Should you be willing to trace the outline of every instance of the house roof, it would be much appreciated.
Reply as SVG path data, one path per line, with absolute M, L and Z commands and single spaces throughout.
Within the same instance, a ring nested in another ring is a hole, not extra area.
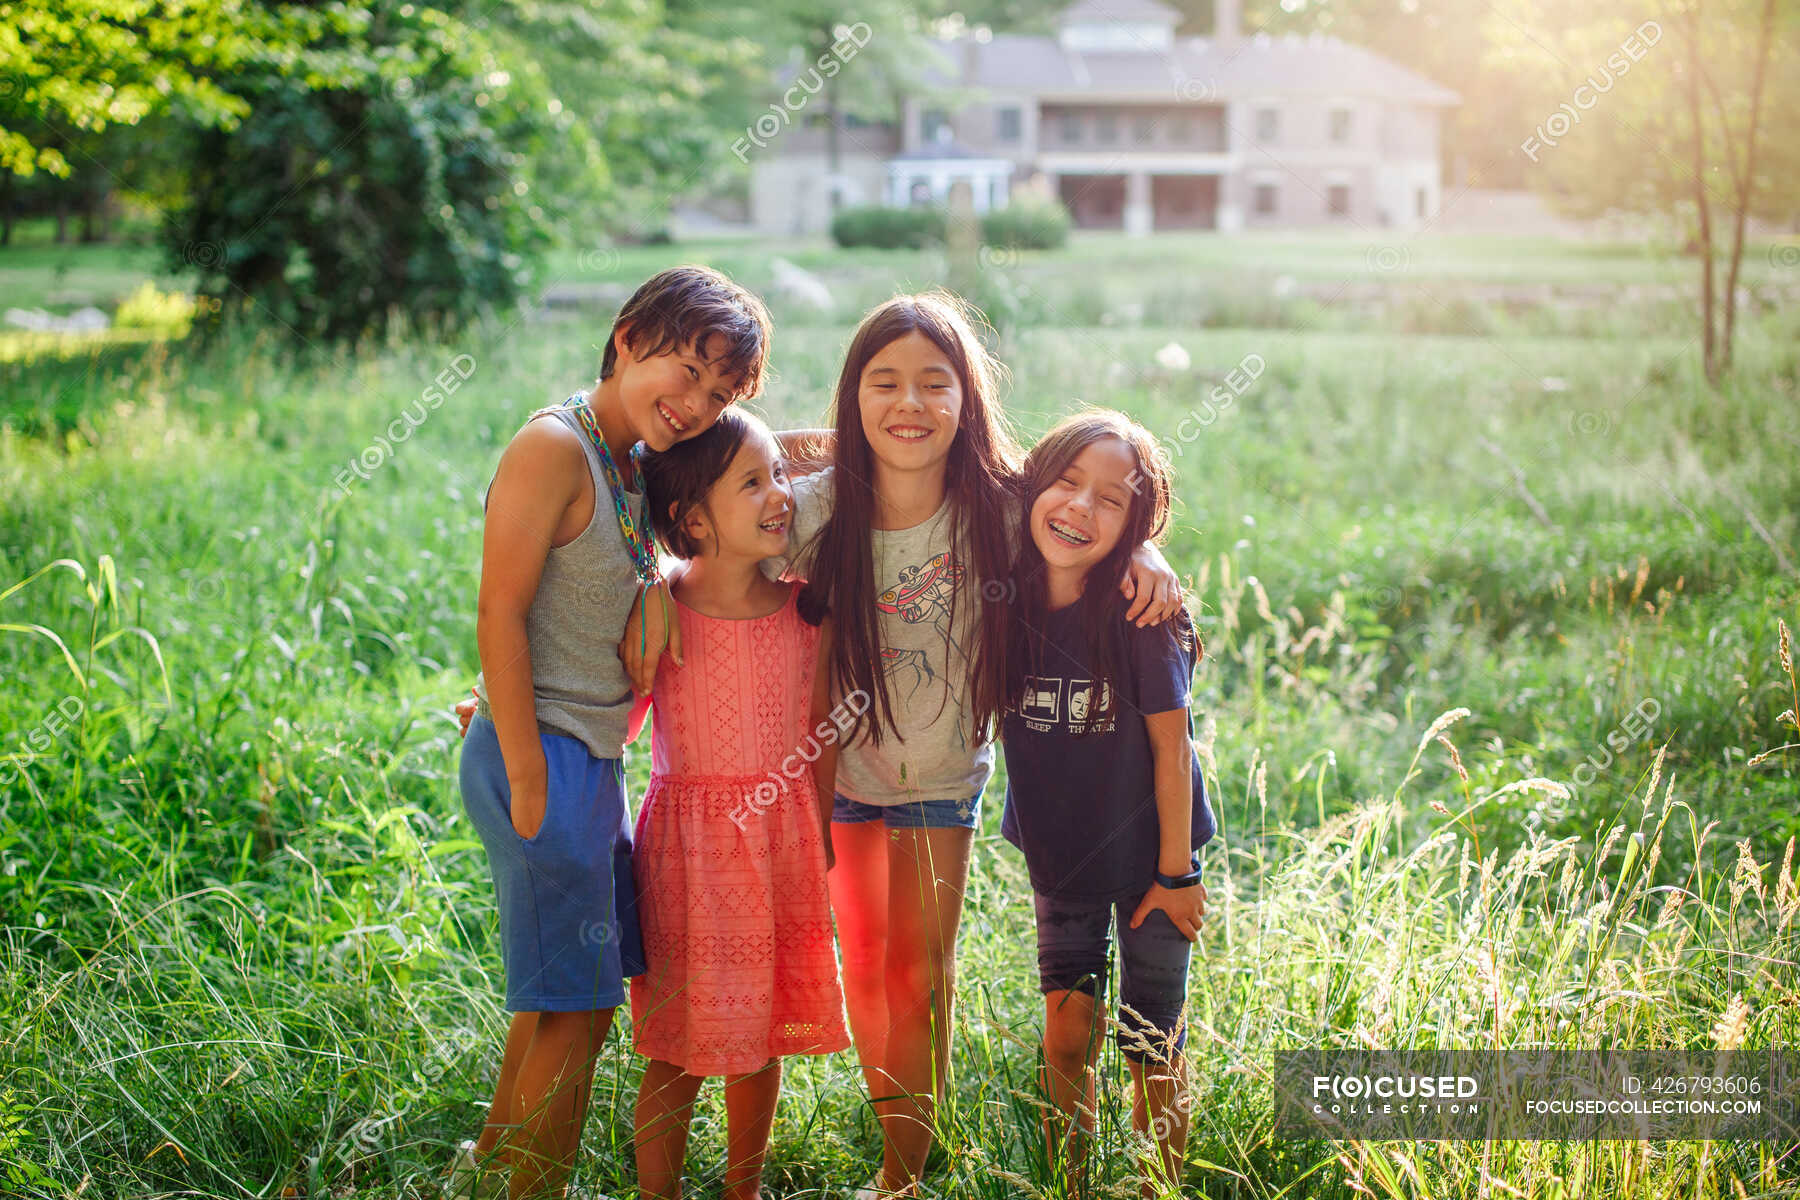
M 1076 98 L 1086 95 L 1157 102 L 1199 95 L 1224 99 L 1300 93 L 1374 97 L 1429 106 L 1450 106 L 1460 103 L 1459 95 L 1380 55 L 1333 37 L 1259 34 L 1224 44 L 1205 37 L 1178 38 L 1166 49 L 1147 48 L 1140 52 L 1080 52 L 1069 50 L 1052 36 L 995 33 L 986 43 L 967 36 L 940 43 L 952 64 L 967 64 L 970 74 L 959 80 L 932 66 L 925 73 L 929 83 L 973 85 L 999 91 Z M 1121 11 L 1141 3 L 1161 8 L 1154 0 L 1085 0 L 1069 12 L 1084 8 L 1104 9 L 1115 19 L 1125 19 Z

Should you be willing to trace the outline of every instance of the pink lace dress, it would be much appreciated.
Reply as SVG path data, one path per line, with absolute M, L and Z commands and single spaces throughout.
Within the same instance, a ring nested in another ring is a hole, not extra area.
M 797 616 L 797 591 L 777 613 L 741 620 L 712 618 L 676 603 L 687 665 L 664 658 L 654 687 L 653 774 L 638 817 L 633 863 L 647 972 L 631 980 L 631 1007 L 637 1051 L 699 1076 L 756 1071 L 774 1056 L 838 1051 L 848 1045 L 834 950 L 818 803 L 806 755 L 817 753 L 808 728 L 819 631 Z

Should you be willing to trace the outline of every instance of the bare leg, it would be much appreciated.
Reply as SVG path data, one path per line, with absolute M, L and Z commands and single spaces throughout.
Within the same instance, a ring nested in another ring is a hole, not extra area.
M 537 1014 L 529 1012 L 514 1013 L 506 1040 L 499 1077 L 487 1121 L 475 1144 L 475 1154 L 478 1162 L 486 1162 L 520 1122 L 513 1108 L 517 1097 L 517 1078 L 519 1066 L 536 1028 Z M 500 1165 L 506 1161 L 503 1157 L 494 1164 Z
M 1096 1063 L 1100 1050 L 1103 1025 L 1095 997 L 1081 991 L 1063 990 L 1046 993 L 1043 1087 L 1056 1112 L 1044 1115 L 1044 1129 L 1052 1162 L 1061 1156 L 1065 1165 L 1065 1176 L 1077 1193 L 1084 1181 L 1088 1134 L 1094 1126 L 1096 1104 Z
M 886 1140 L 880 1184 L 898 1191 L 921 1177 L 932 1145 L 936 1105 L 947 1077 L 953 1009 L 955 941 L 968 873 L 973 831 L 965 828 L 895 830 L 890 840 L 887 969 L 886 974 L 890 1026 L 883 1069 L 897 1097 L 876 1105 Z
M 780 1093 L 781 1069 L 780 1059 L 772 1059 L 764 1068 L 752 1073 L 728 1077 L 724 1092 L 727 1111 L 728 1161 L 724 1182 L 724 1200 L 759 1200 L 762 1174 Z
M 578 1149 L 595 1062 L 603 1047 L 614 1009 L 584 1012 L 547 1012 L 538 1014 L 536 1028 L 521 1060 L 516 1079 L 519 1131 L 514 1141 L 511 1195 L 514 1200 L 530 1197 L 562 1197 Z
M 1170 1049 L 1170 1062 L 1129 1063 L 1134 1085 L 1133 1126 L 1139 1133 L 1151 1135 L 1158 1148 L 1157 1161 L 1146 1164 L 1149 1177 L 1141 1193 L 1147 1198 L 1162 1194 L 1179 1194 L 1191 1103 L 1188 1097 L 1189 1074 L 1186 1058 L 1182 1050 Z
M 887 992 L 888 835 L 883 822 L 833 823 L 832 836 L 837 865 L 828 876 L 842 960 L 845 1001 L 851 1032 L 872 1102 L 891 1095 L 895 1090 L 882 1070 L 889 1031 Z
M 675 1200 L 680 1196 L 683 1168 L 694 1104 L 703 1080 L 667 1062 L 652 1060 L 646 1065 L 635 1110 L 636 1151 L 639 1195 L 643 1200 Z

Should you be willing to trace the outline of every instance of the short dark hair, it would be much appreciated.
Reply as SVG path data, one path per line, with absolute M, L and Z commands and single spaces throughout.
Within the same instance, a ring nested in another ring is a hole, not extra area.
M 624 327 L 626 345 L 641 358 L 670 353 L 691 342 L 696 352 L 709 361 L 718 361 L 723 375 L 738 381 L 733 399 L 751 399 L 761 391 L 772 324 L 762 301 L 718 270 L 699 265 L 685 265 L 666 269 L 646 280 L 619 311 L 603 350 L 600 379 L 611 377 L 617 360 L 616 334 Z
M 749 412 L 734 406 L 723 411 L 714 424 L 699 434 L 658 453 L 639 446 L 635 458 L 656 537 L 670 554 L 687 560 L 697 557 L 704 547 L 682 528 L 696 507 L 711 517 L 705 502 L 710 491 L 727 470 L 744 442 L 760 435 L 774 441 L 773 435 L 761 420 Z

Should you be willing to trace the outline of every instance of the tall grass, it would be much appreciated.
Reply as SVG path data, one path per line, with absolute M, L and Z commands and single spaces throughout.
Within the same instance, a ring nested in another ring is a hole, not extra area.
M 1275 1140 L 1268 1074 L 1276 1050 L 1306 1044 L 1711 1046 L 1717 1026 L 1755 1047 L 1794 1041 L 1800 1002 L 1792 860 L 1800 750 L 1756 754 L 1799 739 L 1779 715 L 1797 701 L 1776 622 L 1800 617 L 1790 558 L 1800 515 L 1792 316 L 1779 311 L 1748 321 L 1738 377 L 1716 394 L 1700 388 L 1682 338 L 1435 337 L 1082 321 L 1003 330 L 1014 417 L 1034 434 L 1077 398 L 1125 407 L 1171 438 L 1183 501 L 1169 556 L 1191 579 L 1208 652 L 1197 695 L 1208 780 L 1224 821 L 1206 867 L 1214 907 L 1191 976 L 1194 1115 L 1185 1196 L 1720 1196 L 1794 1194 L 1800 1169 L 1783 1143 L 1395 1144 Z M 434 1195 L 453 1143 L 479 1127 L 505 1027 L 486 862 L 455 797 L 452 704 L 471 678 L 480 496 L 499 449 L 526 411 L 591 377 L 604 328 L 540 323 L 453 345 L 420 334 L 295 356 L 266 334 L 235 333 L 204 352 L 167 346 L 0 367 L 0 984 L 0 1191 L 36 1196 Z M 1055 1196 L 1061 1188 L 1037 1138 L 1036 1043 L 1041 1022 L 1027 886 L 1017 855 L 997 837 L 999 780 L 989 793 L 964 922 L 952 1088 L 933 1180 L 947 1196 Z M 770 1163 L 770 1195 L 817 1196 L 866 1180 L 879 1143 L 853 1062 L 842 1055 L 792 1064 Z M 782 327 L 766 409 L 781 424 L 817 424 L 848 332 L 841 319 Z M 577 1177 L 619 1194 L 630 1188 L 629 1107 L 639 1067 L 614 1035 Z M 477 360 L 467 386 L 346 488 L 336 478 L 458 353 Z M 1107 1049 L 1095 1165 L 1103 1192 L 1137 1191 L 1123 1064 Z M 1096 259 L 1082 246 L 1030 265 L 1056 313 L 1079 316 Z M 1248 352 L 1267 361 L 1258 384 L 1186 442 L 1174 432 Z M 723 1165 L 723 1115 L 715 1094 L 697 1119 L 693 1178 L 710 1195 Z M 844 297 L 893 286 L 893 267 L 849 254 L 832 280 Z M 1649 735 L 1600 753 L 1645 697 L 1661 709 Z M 1175 339 L 1193 356 L 1189 371 L 1158 366 L 1153 352 Z

